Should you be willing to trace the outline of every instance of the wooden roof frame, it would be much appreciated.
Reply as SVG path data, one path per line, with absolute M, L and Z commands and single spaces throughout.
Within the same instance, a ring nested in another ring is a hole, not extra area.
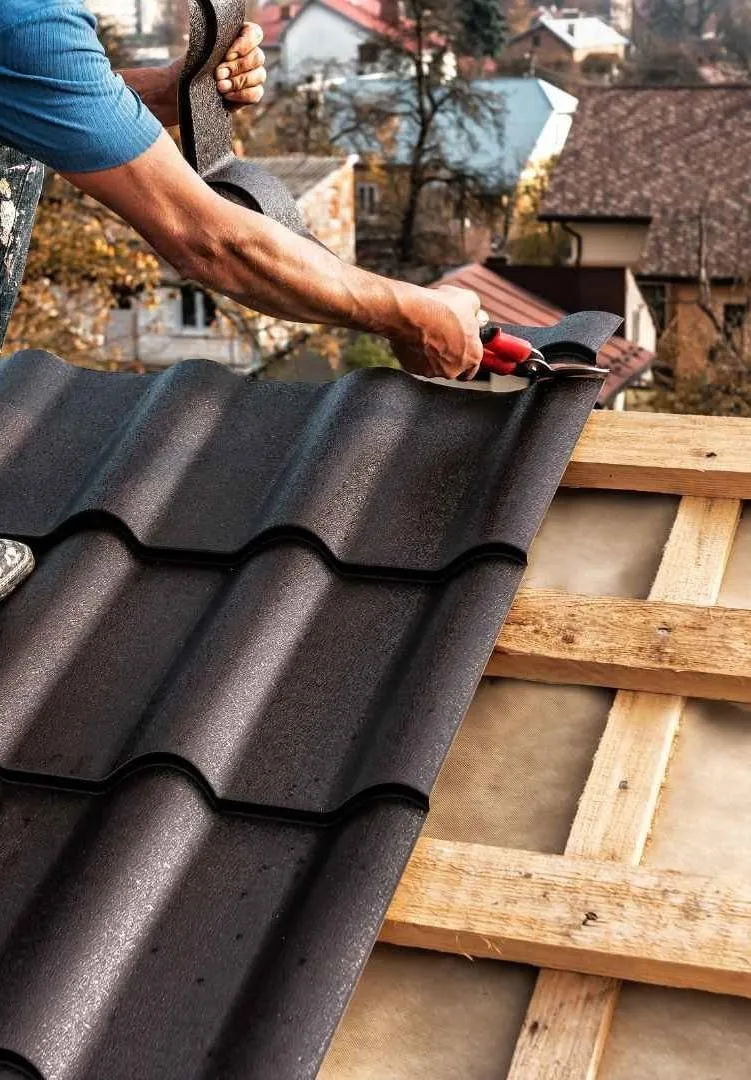
M 623 979 L 751 997 L 751 882 L 709 878 L 640 866 L 687 696 L 751 701 L 751 612 L 715 607 L 745 498 L 751 498 L 751 419 L 601 412 L 592 416 L 576 448 L 563 482 L 566 486 L 676 494 L 683 496 L 647 601 L 578 596 L 547 590 L 521 590 L 486 671 L 536 681 L 611 686 L 616 695 L 562 856 L 421 838 L 386 917 L 380 940 L 395 944 L 538 965 L 542 968 L 516 1046 L 507 1080 L 595 1080 Z

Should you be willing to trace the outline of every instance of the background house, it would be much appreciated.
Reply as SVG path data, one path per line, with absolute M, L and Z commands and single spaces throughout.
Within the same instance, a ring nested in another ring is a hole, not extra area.
M 553 175 L 541 218 L 562 223 L 572 237 L 572 265 L 579 267 L 626 267 L 632 270 L 643 294 L 648 299 L 659 331 L 670 328 L 676 345 L 679 374 L 702 368 L 717 344 L 730 337 L 748 353 L 748 313 L 751 254 L 751 86 L 721 86 L 603 89 L 590 91 L 582 100 L 567 144 Z
M 462 199 L 467 192 L 505 198 L 510 209 L 515 187 L 546 166 L 564 147 L 578 99 L 544 80 L 506 77 L 473 81 L 468 92 L 486 103 L 495 101 L 497 108 L 474 117 L 449 108 L 437 117 L 433 135 L 443 170 L 451 182 L 434 186 L 421 201 L 419 228 L 424 239 L 433 231 L 437 249 L 445 264 L 452 252 L 447 241 L 456 242 L 462 233 L 461 253 L 466 258 L 484 258 L 490 253 L 494 238 L 494 224 L 475 199 Z M 409 108 L 409 96 L 415 92 L 411 81 L 368 77 L 345 82 L 333 113 L 332 132 L 339 145 L 360 156 L 357 168 L 357 228 L 358 258 L 377 265 L 380 252 L 391 250 L 403 207 L 399 186 L 401 174 L 409 167 L 415 141 L 413 110 Z M 375 109 L 391 102 L 402 102 L 385 138 L 381 132 L 376 139 L 371 126 L 357 125 L 357 113 L 371 100 Z
M 259 372 L 278 359 L 295 340 L 299 328 L 267 317 L 259 317 L 251 327 L 238 325 L 220 315 L 211 296 L 195 285 L 170 280 L 171 271 L 165 266 L 166 281 L 155 306 L 149 308 L 131 300 L 111 313 L 106 339 L 107 353 L 119 357 L 121 362 L 149 370 L 165 367 L 177 361 L 198 356 L 219 362 L 239 372 Z M 354 196 L 354 158 L 311 157 L 288 155 L 280 158 L 263 158 L 256 161 L 286 183 L 294 195 L 306 224 L 317 237 L 344 260 L 353 261 L 355 252 Z
M 510 40 L 502 53 L 505 64 L 517 62 L 532 71 L 561 72 L 579 67 L 586 62 L 589 68 L 599 67 L 604 73 L 625 59 L 629 44 L 629 39 L 601 18 L 583 13 L 576 9 L 564 9 L 555 14 L 543 13 L 536 18 L 530 28 Z
M 390 0 L 309 0 L 305 4 L 279 9 L 283 24 L 278 31 L 279 61 L 279 73 L 287 81 L 298 81 L 306 75 L 317 72 L 333 73 L 347 71 L 368 70 L 378 63 L 378 47 L 374 38 L 387 32 L 398 13 L 398 5 Z

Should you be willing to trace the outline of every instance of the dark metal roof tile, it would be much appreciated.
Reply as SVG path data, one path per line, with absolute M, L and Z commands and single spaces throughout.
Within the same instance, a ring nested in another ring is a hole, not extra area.
M 512 395 L 458 394 L 391 372 L 358 373 L 328 388 L 246 383 L 208 363 L 186 363 L 156 378 L 75 370 L 43 354 L 26 353 L 0 365 L 0 535 L 32 538 L 38 569 L 0 608 L 4 662 L 0 669 L 0 1074 L 47 1080 L 312 1080 L 378 930 L 424 818 L 426 799 L 523 572 L 524 557 L 599 389 L 599 382 L 574 379 Z
M 403 373 L 386 370 L 360 371 L 326 385 L 244 381 L 215 363 L 189 361 L 152 376 L 118 375 L 70 367 L 46 353 L 18 353 L 0 368 L 0 416 L 8 418 L 10 445 L 0 476 L 0 533 L 33 543 L 53 539 L 106 513 L 147 549 L 216 560 L 238 558 L 273 537 L 297 535 L 321 546 L 345 567 L 359 571 L 389 569 L 403 575 L 436 575 L 480 547 L 524 555 L 558 483 L 568 455 L 550 441 L 569 448 L 581 427 L 581 414 L 589 409 L 594 384 L 585 380 L 543 385 L 515 394 L 458 395 L 448 387 L 426 385 Z
M 150 771 L 126 779 L 103 798 L 0 782 L 0 879 L 3 884 L 0 925 L 0 1056 L 26 1062 L 46 1080 L 152 1080 L 299 1080 L 312 1079 L 377 934 L 383 915 L 425 817 L 417 808 L 384 804 L 365 809 L 331 830 L 215 813 L 187 777 Z
M 424 806 L 444 756 L 470 702 L 524 568 L 501 557 L 476 561 L 446 583 L 342 579 L 309 548 L 287 543 L 262 550 L 238 570 L 143 563 L 112 535 L 86 533 L 67 538 L 44 556 L 32 578 L 0 608 L 4 661 L 0 669 L 0 770 L 58 779 L 99 790 L 116 770 L 159 759 L 188 766 L 220 800 L 289 815 L 327 815 L 369 794 L 401 796 Z

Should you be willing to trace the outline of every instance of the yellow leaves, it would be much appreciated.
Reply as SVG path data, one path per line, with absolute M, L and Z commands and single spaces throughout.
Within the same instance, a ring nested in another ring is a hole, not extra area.
M 105 344 L 105 334 L 109 313 L 121 298 L 137 295 L 142 302 L 151 303 L 161 279 L 161 272 L 157 258 L 131 228 L 105 208 L 78 192 L 59 177 L 54 177 L 47 187 L 36 218 L 24 280 L 6 340 L 6 350 L 24 347 L 46 348 L 74 361 L 79 358 L 94 366 L 110 366 L 110 359 Z

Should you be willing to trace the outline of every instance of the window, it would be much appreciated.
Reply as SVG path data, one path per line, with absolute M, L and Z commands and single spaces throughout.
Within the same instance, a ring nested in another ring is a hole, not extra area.
M 664 332 L 667 326 L 667 312 L 668 308 L 667 287 L 663 282 L 639 282 L 639 288 L 654 321 L 658 336 Z
M 380 46 L 375 42 L 364 42 L 358 46 L 358 61 L 361 68 L 376 64 L 378 63 L 380 55 Z
M 198 332 L 205 331 L 212 326 L 216 318 L 216 306 L 212 298 L 200 288 L 192 285 L 184 285 L 180 287 L 179 300 L 180 304 L 179 313 L 179 322 L 181 329 Z
M 361 182 L 357 184 L 357 207 L 358 211 L 362 216 L 369 217 L 374 217 L 377 213 L 379 201 L 379 191 L 377 185 L 371 182 Z
M 541 41 L 541 37 L 540 33 L 536 32 L 532 35 L 531 41 L 532 47 L 536 49 L 540 47 Z
M 744 303 L 732 303 L 723 305 L 723 329 L 727 338 L 736 338 L 743 333 L 744 327 L 748 313 L 748 304 Z

